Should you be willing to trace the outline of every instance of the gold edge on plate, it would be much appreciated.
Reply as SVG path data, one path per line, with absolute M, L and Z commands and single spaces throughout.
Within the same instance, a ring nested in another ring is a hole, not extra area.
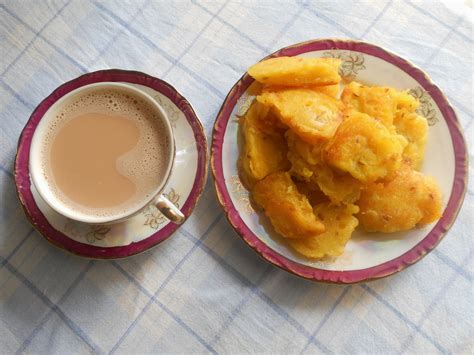
M 226 96 L 216 117 L 213 128 L 211 139 L 211 156 L 210 160 L 212 176 L 214 181 L 214 188 L 218 201 L 222 208 L 226 218 L 234 230 L 245 243 L 250 248 L 260 256 L 263 260 L 272 265 L 291 274 L 303 279 L 321 283 L 342 285 L 357 284 L 361 284 L 386 278 L 406 269 L 419 261 L 437 247 L 438 244 L 442 241 L 449 230 L 456 220 L 462 206 L 467 189 L 468 174 L 464 174 L 462 195 L 460 196 L 458 205 L 452 219 L 446 229 L 440 236 L 434 245 L 429 249 L 422 251 L 419 256 L 409 263 L 403 263 L 394 271 L 392 271 L 362 280 L 352 282 L 321 280 L 302 275 L 292 268 L 279 265 L 257 250 L 255 246 L 250 244 L 239 231 L 230 218 L 228 208 L 225 204 L 218 188 L 214 161 L 216 160 L 215 154 L 213 149 L 214 137 L 218 129 L 218 125 L 222 119 L 221 115 L 226 103 L 229 98 L 239 87 L 244 79 L 250 76 L 246 71 L 234 85 Z M 402 59 L 412 67 L 420 71 L 428 83 L 438 90 L 448 105 L 454 112 L 456 119 L 453 123 L 461 135 L 465 151 L 463 164 L 467 172 L 468 166 L 468 151 L 463 129 L 458 119 L 457 111 L 442 90 L 435 84 L 427 73 L 412 62 L 402 57 L 380 45 L 373 45 L 367 42 L 349 39 L 331 38 L 316 39 L 316 41 L 330 41 L 372 45 L 381 49 L 391 56 Z M 315 42 L 314 40 L 309 40 L 282 48 L 264 57 L 260 61 L 276 56 L 284 49 L 295 48 Z M 334 270 L 316 269 L 314 270 L 329 271 L 336 271 Z M 406 254 L 406 253 L 396 257 L 399 258 Z M 281 255 L 283 258 L 288 259 L 286 257 Z M 302 264 L 307 267 L 313 267 Z M 388 263 L 394 259 L 387 261 Z

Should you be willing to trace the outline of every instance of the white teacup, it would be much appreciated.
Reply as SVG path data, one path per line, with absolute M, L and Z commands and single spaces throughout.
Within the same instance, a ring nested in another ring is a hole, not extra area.
M 129 218 L 137 214 L 153 203 L 171 222 L 179 224 L 183 222 L 185 218 L 181 211 L 162 194 L 172 172 L 175 159 L 175 142 L 172 128 L 165 112 L 162 108 L 152 97 L 140 90 L 130 85 L 112 82 L 101 82 L 80 87 L 67 94 L 54 103 L 44 115 L 37 127 L 33 136 L 30 151 L 30 159 L 29 166 L 32 182 L 35 186 L 39 194 L 50 207 L 60 214 L 77 221 L 90 224 L 106 224 L 118 222 Z M 42 149 L 43 143 L 59 110 L 72 101 L 79 95 L 83 95 L 98 89 L 105 89 L 125 91 L 132 96 L 139 98 L 149 104 L 162 121 L 169 144 L 167 160 L 162 167 L 165 171 L 161 180 L 156 182 L 156 187 L 153 193 L 146 199 L 128 208 L 122 209 L 115 214 L 99 215 L 88 214 L 83 211 L 79 211 L 58 197 L 53 192 L 48 181 L 48 174 L 44 169 Z

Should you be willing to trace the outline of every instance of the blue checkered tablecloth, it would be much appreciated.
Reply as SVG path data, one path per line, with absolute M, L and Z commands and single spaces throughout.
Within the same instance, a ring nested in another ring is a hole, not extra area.
M 34 231 L 24 216 L 15 194 L 12 168 L 18 136 L 34 107 L 58 85 L 83 73 L 105 68 L 135 69 L 163 78 L 180 90 L 193 104 L 202 120 L 209 139 L 216 114 L 227 92 L 248 66 L 280 47 L 310 39 L 330 37 L 363 39 L 389 48 L 424 68 L 447 95 L 456 108 L 472 153 L 474 137 L 473 74 L 473 2 L 469 0 L 446 3 L 431 1 L 244 1 L 51 0 L 0 0 L 0 353 L 230 353 L 255 352 L 282 353 L 474 353 L 473 221 L 474 211 L 474 184 L 470 182 L 464 205 L 454 226 L 436 250 L 410 269 L 384 280 L 346 287 L 312 283 L 295 277 L 265 263 L 241 241 L 223 217 L 210 181 L 193 215 L 174 237 L 151 251 L 127 260 L 103 262 L 80 259 L 53 248 Z

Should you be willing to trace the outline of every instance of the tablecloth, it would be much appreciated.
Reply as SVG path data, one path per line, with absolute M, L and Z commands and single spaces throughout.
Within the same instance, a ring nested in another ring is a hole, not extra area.
M 474 187 L 471 179 L 464 203 L 456 222 L 439 247 L 414 266 L 389 278 L 365 284 L 342 286 L 313 283 L 296 277 L 269 265 L 245 245 L 229 225 L 217 202 L 210 177 L 200 201 L 192 216 L 174 236 L 155 249 L 130 259 L 103 262 L 81 259 L 52 247 L 28 223 L 16 198 L 12 170 L 17 141 L 21 130 L 35 106 L 57 86 L 83 73 L 106 68 L 118 68 L 139 70 L 164 79 L 181 91 L 194 106 L 204 125 L 209 140 L 215 116 L 227 92 L 247 67 L 269 53 L 284 46 L 310 39 L 332 37 L 361 39 L 387 47 L 424 68 L 447 95 L 457 110 L 472 156 L 474 136 L 473 97 L 473 1 L 442 2 L 432 1 L 260 1 L 56 0 L 52 1 L 2 0 L 0 4 L 0 295 L 0 353 L 244 353 L 474 353 L 473 245 Z

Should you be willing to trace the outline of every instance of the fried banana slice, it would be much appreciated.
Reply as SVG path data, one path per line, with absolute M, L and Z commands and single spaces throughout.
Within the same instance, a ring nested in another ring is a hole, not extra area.
M 329 202 L 329 198 L 324 194 L 316 183 L 303 181 L 298 181 L 298 180 L 294 182 L 299 192 L 306 196 L 312 207 L 320 203 Z
M 317 219 L 309 202 L 305 195 L 301 194 L 292 180 L 289 174 L 285 172 L 278 172 L 267 176 L 266 178 L 256 183 L 252 191 L 252 196 L 257 205 L 263 209 L 266 215 L 270 220 L 275 230 L 284 237 L 293 239 L 313 237 L 324 232 L 325 228 L 323 224 Z
M 365 114 L 359 112 L 351 111 L 338 128 L 334 136 L 330 140 L 327 145 L 325 159 L 332 166 L 349 173 L 355 178 L 362 182 L 367 182 L 376 180 L 385 176 L 399 168 L 401 161 L 401 155 L 407 143 L 406 139 L 402 136 L 391 132 L 380 122 Z
M 241 123 L 244 143 L 239 163 L 243 177 L 244 183 L 249 187 L 266 176 L 277 171 L 289 169 L 289 162 L 287 159 L 287 148 L 283 131 L 273 123 L 276 119 L 271 117 L 271 114 L 267 108 L 255 101 L 247 112 Z
M 288 130 L 285 134 L 286 140 L 288 145 L 289 151 L 299 156 L 305 160 L 308 164 L 313 165 L 322 163 L 325 141 L 318 141 L 313 144 L 308 143 L 300 138 L 294 131 Z
M 359 181 L 352 177 L 350 174 L 334 170 L 323 162 L 324 143 L 314 144 L 309 144 L 302 140 L 289 130 L 286 134 L 289 149 L 288 154 L 288 158 L 291 164 L 290 174 L 301 180 L 317 185 L 322 192 L 334 203 L 354 203 L 359 198 L 361 185 Z
M 397 112 L 394 118 L 394 123 L 397 133 L 401 134 L 407 139 L 408 143 L 404 150 L 403 155 L 404 161 L 409 162 L 412 167 L 417 170 L 419 169 L 424 158 L 428 132 L 428 123 L 426 118 L 416 113 L 416 111 L 419 106 L 419 101 L 406 91 L 403 91 L 398 94 Z
M 333 203 L 338 204 L 342 203 L 347 204 L 354 203 L 359 199 L 362 186 L 360 182 L 349 174 L 332 169 L 327 165 L 320 165 L 314 173 L 312 180 L 316 182 L 321 190 Z
M 320 93 L 325 94 L 336 99 L 339 98 L 340 86 L 339 84 L 335 84 L 333 85 L 320 86 L 308 85 L 303 87 L 303 85 L 301 88 L 309 89 Z M 287 89 L 291 89 L 291 87 L 285 86 L 265 86 L 260 93 L 281 91 Z
M 343 115 L 342 110 L 343 106 L 341 102 L 324 94 L 308 89 L 290 89 L 274 92 L 265 92 L 256 98 L 259 102 L 273 109 L 283 123 L 291 129 L 300 137 L 308 143 L 315 143 L 322 139 L 328 139 L 332 136 L 343 119 Z
M 337 99 L 339 96 L 340 89 L 340 85 L 338 84 L 334 84 L 336 85 L 319 86 L 319 87 L 314 86 L 310 87 L 309 88 L 317 92 L 319 92 L 325 94 L 329 96 Z
M 351 82 L 344 90 L 341 97 L 342 101 L 349 107 L 378 119 L 388 128 L 392 130 L 394 124 L 396 132 L 402 135 L 407 139 L 408 143 L 404 150 L 403 155 L 404 160 L 408 161 L 415 169 L 419 168 L 423 160 L 427 137 L 427 130 L 428 126 L 425 118 L 415 113 L 419 105 L 419 101 L 406 91 L 398 91 L 392 88 L 384 87 L 376 87 L 364 86 L 356 82 Z
M 402 154 L 403 160 L 409 163 L 414 169 L 418 170 L 423 162 L 427 140 L 428 132 L 428 124 L 426 118 L 416 113 L 408 113 L 404 111 L 399 111 L 395 117 L 394 122 L 397 133 L 401 134 L 407 139 L 408 143 Z
M 408 230 L 418 225 L 422 225 L 430 223 L 440 218 L 441 214 L 442 199 L 440 190 L 435 180 L 411 169 L 408 165 L 404 165 L 401 169 L 396 172 L 393 179 L 387 182 L 373 183 L 368 184 L 362 192 L 361 197 L 358 203 L 360 210 L 358 217 L 361 224 L 364 229 L 369 232 L 383 232 L 387 233 Z
M 397 99 L 397 111 L 404 110 L 405 112 L 412 113 L 416 112 L 420 104 L 418 100 L 413 96 L 409 94 L 408 90 L 404 91 L 402 91 L 398 92 Z
M 339 83 L 341 79 L 338 70 L 341 63 L 341 59 L 329 58 L 313 58 L 291 57 L 279 57 L 268 59 L 255 64 L 248 69 L 249 75 L 259 82 L 268 85 L 296 86 L 315 85 L 319 86 L 332 85 Z
M 314 209 L 315 215 L 322 221 L 326 228 L 325 232 L 315 237 L 300 239 L 288 239 L 287 241 L 290 246 L 299 253 L 309 258 L 318 258 L 339 256 L 344 252 L 344 248 L 358 224 L 358 220 L 354 215 L 360 210 L 357 206 L 352 204 L 339 206 L 326 203 L 318 204 Z
M 367 86 L 362 85 L 356 82 L 350 82 L 344 89 L 341 95 L 342 102 L 348 107 L 360 112 L 365 113 L 372 117 L 381 121 L 387 128 L 391 129 L 397 109 L 398 99 L 398 93 L 395 89 L 387 87 Z

